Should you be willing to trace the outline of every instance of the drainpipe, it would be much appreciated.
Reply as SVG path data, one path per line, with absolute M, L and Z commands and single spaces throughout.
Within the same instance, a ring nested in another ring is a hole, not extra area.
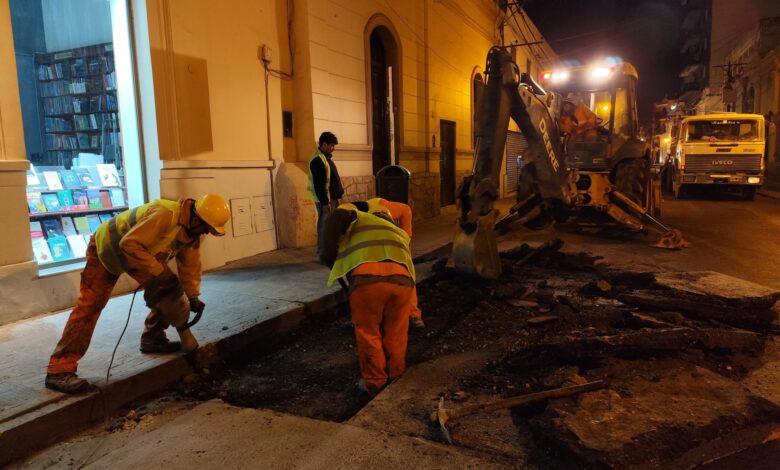
M 425 130 L 425 172 L 427 176 L 430 172 L 430 158 L 433 145 L 429 145 L 428 140 L 431 134 L 430 129 L 430 109 L 429 60 L 429 0 L 424 0 L 424 87 L 425 103 L 424 107 L 425 119 L 424 132 Z

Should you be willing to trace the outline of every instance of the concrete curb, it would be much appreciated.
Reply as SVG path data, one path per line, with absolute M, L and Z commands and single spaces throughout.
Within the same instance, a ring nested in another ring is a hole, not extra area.
M 760 195 L 771 199 L 773 199 L 780 200 L 780 191 L 777 191 L 761 189 L 756 192 Z
M 41 403 L 36 407 L 20 412 L 0 423 L 0 467 L 30 455 L 34 452 L 67 438 L 102 420 L 121 407 L 135 400 L 171 385 L 185 376 L 194 372 L 193 362 L 200 367 L 208 366 L 255 343 L 265 341 L 264 347 L 271 347 L 302 326 L 313 316 L 320 315 L 339 307 L 347 300 L 343 291 L 336 291 L 309 302 L 296 305 L 274 317 L 257 323 L 213 342 L 202 344 L 194 360 L 183 355 L 175 356 L 157 365 L 133 375 L 114 379 L 106 386 L 86 395 L 70 396 L 64 395 L 52 401 Z M 432 272 L 429 264 L 417 267 L 417 283 L 431 277 Z M 429 259 L 446 247 L 445 245 L 418 256 L 420 260 Z

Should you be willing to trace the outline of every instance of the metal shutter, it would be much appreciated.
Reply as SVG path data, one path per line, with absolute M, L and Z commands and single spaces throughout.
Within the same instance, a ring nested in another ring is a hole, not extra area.
M 527 148 L 527 141 L 521 133 L 512 131 L 508 131 L 505 150 L 506 152 L 506 179 L 503 197 L 516 193 L 516 186 L 518 178 L 518 157 L 522 155 Z

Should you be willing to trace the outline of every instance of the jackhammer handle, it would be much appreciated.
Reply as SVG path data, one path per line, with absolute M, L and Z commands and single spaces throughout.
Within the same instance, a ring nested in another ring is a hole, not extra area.
M 189 322 L 187 323 L 183 329 L 183 330 L 188 329 L 195 325 L 195 324 L 199 322 L 203 313 L 204 309 L 199 309 L 196 313 L 195 317 Z
M 486 412 L 516 407 L 543 400 L 568 397 L 582 393 L 596 390 L 606 387 L 606 382 L 599 380 L 583 384 L 559 388 L 540 392 L 532 393 L 484 404 L 468 406 L 460 408 L 448 410 L 448 420 L 481 412 Z

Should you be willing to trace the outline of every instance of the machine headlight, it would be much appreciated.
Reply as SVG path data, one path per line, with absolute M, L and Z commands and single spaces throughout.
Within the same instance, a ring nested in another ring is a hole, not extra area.
M 595 67 L 591 69 L 591 75 L 592 77 L 597 79 L 604 78 L 610 75 L 611 71 L 609 68 L 605 67 Z
M 760 183 L 760 177 L 748 177 L 746 181 L 750 184 L 756 184 Z
M 560 71 L 562 72 L 553 72 L 551 76 L 552 80 L 561 82 L 565 81 L 569 79 L 569 72 L 565 71 Z

